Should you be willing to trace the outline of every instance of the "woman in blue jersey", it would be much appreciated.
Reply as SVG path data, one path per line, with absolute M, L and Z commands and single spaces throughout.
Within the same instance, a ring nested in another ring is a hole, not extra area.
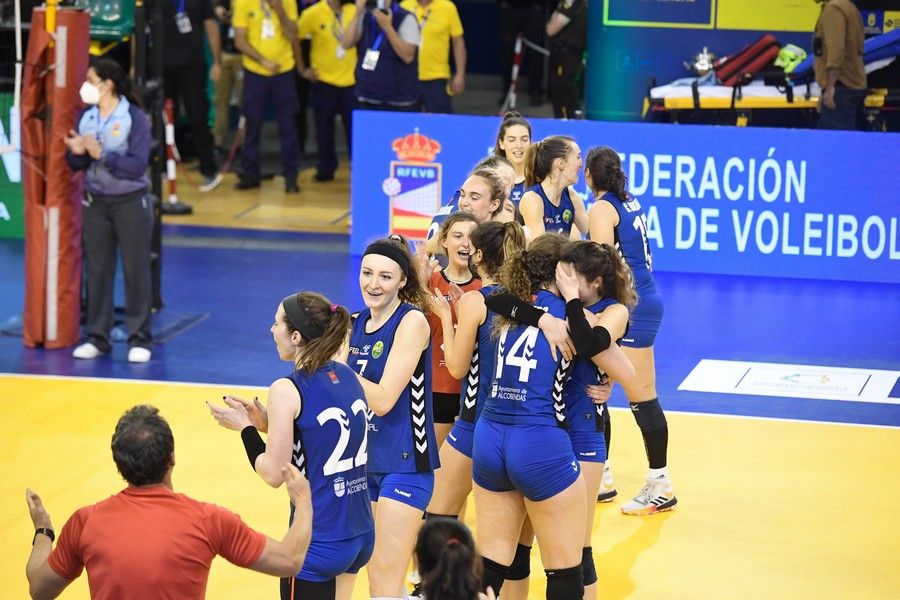
M 353 323 L 347 363 L 359 374 L 370 407 L 368 485 L 376 521 L 376 544 L 368 569 L 370 598 L 401 598 L 405 595 L 404 578 L 422 517 L 432 494 L 435 470 L 439 465 L 433 422 L 431 388 L 430 327 L 422 310 L 428 302 L 408 248 L 401 238 L 393 236 L 368 245 L 362 259 L 359 280 L 364 308 Z
M 653 347 L 663 314 L 663 302 L 657 290 L 652 273 L 652 261 L 645 214 L 638 200 L 627 192 L 626 180 L 618 154 L 611 147 L 592 148 L 585 162 L 585 178 L 596 198 L 589 215 L 591 240 L 616 247 L 632 269 L 639 301 L 632 311 L 629 333 L 622 341 L 622 348 L 636 369 L 637 376 L 634 382 L 621 382 L 632 411 L 643 436 L 649 465 L 647 482 L 636 496 L 621 508 L 625 514 L 644 515 L 671 509 L 677 502 L 668 474 L 667 461 L 668 431 L 666 419 L 658 398 Z M 604 483 L 608 500 L 612 489 L 610 476 Z M 610 429 L 607 421 L 607 447 L 609 444 Z
M 498 131 L 493 154 L 506 158 L 514 168 L 516 174 L 509 198 L 517 210 L 526 186 L 525 183 L 526 179 L 525 168 L 527 152 L 531 142 L 532 129 L 530 123 L 515 111 L 509 111 L 505 115 Z
M 279 304 L 271 330 L 279 357 L 294 364 L 294 370 L 289 376 L 276 380 L 269 388 L 267 407 L 232 397 L 225 397 L 226 407 L 210 405 L 211 413 L 222 426 L 239 431 L 252 466 L 265 482 L 276 488 L 282 484 L 281 466 L 289 462 L 297 466 L 309 478 L 312 495 L 313 519 L 312 539 L 303 567 L 295 577 L 282 579 L 281 594 L 282 600 L 350 600 L 357 571 L 369 561 L 375 542 L 374 523 L 367 490 L 367 407 L 363 390 L 353 370 L 335 359 L 342 349 L 350 324 L 349 312 L 315 292 L 301 292 L 287 297 Z M 259 435 L 260 431 L 267 433 L 266 443 Z
M 426 514 L 426 519 L 440 517 L 457 518 L 472 487 L 472 457 L 474 428 L 490 389 L 496 351 L 496 338 L 491 335 L 492 314 L 487 311 L 484 299 L 498 288 L 499 271 L 506 257 L 521 253 L 525 248 L 524 234 L 520 226 L 513 222 L 509 223 L 487 222 L 478 226 L 470 236 L 471 250 L 471 263 L 482 282 L 482 289 L 465 292 L 456 304 L 457 323 L 455 329 L 449 304 L 443 295 L 435 293 L 432 304 L 442 323 L 444 354 L 447 368 L 452 376 L 462 382 L 459 403 L 459 415 L 440 451 L 441 468 L 436 471 L 434 492 Z
M 484 562 L 484 584 L 499 593 L 514 558 L 521 528 L 526 515 L 530 518 L 539 543 L 547 577 L 547 599 L 580 598 L 583 593 L 581 552 L 586 505 L 584 482 L 567 432 L 562 390 L 570 364 L 563 357 L 554 358 L 546 338 L 539 329 L 499 317 L 494 321 L 498 349 L 490 392 L 474 429 L 473 472 L 478 539 Z M 555 272 L 560 250 L 566 240 L 562 235 L 548 234 L 535 239 L 527 251 L 507 258 L 500 272 L 500 284 L 519 299 L 529 301 L 535 293 L 534 304 L 556 318 L 565 315 L 566 305 L 555 293 Z
M 608 333 L 611 341 L 619 341 L 627 332 L 629 316 L 628 307 L 634 305 L 636 298 L 630 269 L 611 246 L 597 244 L 591 241 L 572 241 L 563 248 L 556 277 L 557 288 L 565 301 L 579 299 L 587 311 L 596 316 L 591 325 L 603 327 Z M 609 353 L 618 353 L 618 348 L 612 347 L 592 357 L 577 357 L 573 364 L 570 377 L 564 388 L 564 395 L 569 434 L 585 480 L 586 500 L 590 508 L 599 491 L 607 457 L 607 450 L 604 435 L 606 408 L 605 400 L 609 397 L 610 384 L 604 369 L 614 364 Z M 588 508 L 584 531 L 584 546 L 582 550 L 582 566 L 584 574 L 585 598 L 591 600 L 597 597 L 597 578 L 592 551 L 592 537 L 595 511 Z M 603 394 L 599 399 L 587 392 L 590 387 L 601 390 Z
M 530 234 L 535 237 L 547 232 L 560 233 L 568 237 L 574 224 L 582 234 L 588 234 L 588 216 L 581 197 L 572 186 L 577 182 L 582 165 L 580 149 L 573 138 L 559 135 L 545 138 L 529 147 L 526 159 L 526 190 L 518 207 Z

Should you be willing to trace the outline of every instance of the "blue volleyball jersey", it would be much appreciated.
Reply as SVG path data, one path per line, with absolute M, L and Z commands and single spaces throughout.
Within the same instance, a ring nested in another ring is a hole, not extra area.
M 310 483 L 313 514 L 312 541 L 332 541 L 348 539 L 375 529 L 367 485 L 367 406 L 363 389 L 352 370 L 344 364 L 331 361 L 312 374 L 297 370 L 288 378 L 293 382 L 301 396 L 301 411 L 294 423 L 293 463 L 305 474 Z
M 512 201 L 516 208 L 518 208 L 521 198 L 525 191 L 525 182 L 515 183 L 511 191 L 510 196 L 510 200 Z
M 421 354 L 412 376 L 392 409 L 385 416 L 378 416 L 369 411 L 369 421 L 368 472 L 373 473 L 403 473 L 430 472 L 439 467 L 437 448 L 434 432 L 432 406 L 431 351 L 430 345 Z M 381 380 L 397 329 L 403 317 L 409 312 L 420 309 L 402 302 L 392 316 L 375 332 L 365 333 L 366 324 L 371 316 L 369 308 L 361 311 L 354 322 L 351 335 L 349 361 L 350 367 L 367 379 L 376 383 Z
M 458 189 L 445 205 L 441 206 L 433 218 L 430 226 L 426 235 L 426 241 L 430 239 L 438 234 L 444 222 L 448 219 L 450 215 L 458 211 L 458 201 L 461 193 Z
M 497 339 L 491 336 L 492 324 L 496 314 L 488 311 L 485 322 L 478 327 L 475 346 L 469 369 L 461 387 L 459 419 L 469 423 L 475 423 L 479 417 L 484 407 L 484 400 L 490 392 L 493 372 L 495 368 L 497 345 Z M 480 288 L 479 292 L 486 298 L 498 288 L 498 284 L 491 284 Z
M 589 385 L 598 385 L 607 375 L 588 358 L 578 357 L 573 362 L 570 377 L 564 388 L 564 397 L 570 433 L 575 432 L 596 432 L 603 431 L 603 424 L 602 415 L 603 405 L 594 404 L 593 400 L 585 394 L 585 388 Z M 619 302 L 614 298 L 603 298 L 586 309 L 593 313 L 598 314 L 608 307 Z
M 563 190 L 558 207 L 551 203 L 540 184 L 536 184 L 527 190 L 538 194 L 541 198 L 543 202 L 544 213 L 543 217 L 545 232 L 550 233 L 560 233 L 567 236 L 570 234 L 574 220 L 575 208 L 573 202 L 570 197 L 568 186 Z
M 536 327 L 520 325 L 505 329 L 498 338 L 495 368 L 490 392 L 486 398 L 482 416 L 494 421 L 509 424 L 553 425 L 567 428 L 563 390 L 571 363 L 563 358 L 556 359 L 552 357 L 550 346 L 542 332 Z M 537 295 L 534 305 L 559 318 L 565 318 L 565 301 L 542 289 Z
M 653 283 L 652 268 L 652 255 L 647 234 L 647 222 L 646 217 L 637 199 L 631 197 L 624 202 L 612 192 L 607 192 L 598 201 L 608 202 L 617 211 L 619 218 L 619 223 L 614 229 L 614 244 L 634 273 L 635 285 L 638 290 Z

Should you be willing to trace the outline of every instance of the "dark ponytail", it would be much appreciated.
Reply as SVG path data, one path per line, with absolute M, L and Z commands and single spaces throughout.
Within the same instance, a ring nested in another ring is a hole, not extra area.
M 545 138 L 539 142 L 530 145 L 526 155 L 525 168 L 526 186 L 530 187 L 541 182 L 550 174 L 555 160 L 559 158 L 566 159 L 575 141 L 571 136 L 556 135 Z
M 587 240 L 569 241 L 561 251 L 560 261 L 572 263 L 576 271 L 584 277 L 587 281 L 592 282 L 598 278 L 602 280 L 600 292 L 601 297 L 614 298 L 620 303 L 632 309 L 637 302 L 637 297 L 632 270 L 626 263 L 618 251 L 608 244 L 600 244 Z
M 324 333 L 320 336 L 312 339 L 307 339 L 297 326 L 298 324 L 292 323 L 285 313 L 284 320 L 289 332 L 298 331 L 304 339 L 295 363 L 296 370 L 301 370 L 308 374 L 314 373 L 327 363 L 340 349 L 349 334 L 351 325 L 350 315 L 346 308 L 332 303 L 324 296 L 315 292 L 300 292 L 295 296 L 298 303 L 307 316 L 311 324 Z
M 506 263 L 507 257 L 519 256 L 525 248 L 526 244 L 525 234 L 521 226 L 514 222 L 502 223 L 495 221 L 488 221 L 477 226 L 470 236 L 472 244 L 474 250 L 480 250 L 482 254 L 481 262 L 478 266 L 479 270 L 486 276 L 492 279 L 498 279 L 501 266 Z
M 605 190 L 613 193 L 623 202 L 627 202 L 630 197 L 627 191 L 627 179 L 621 165 L 621 161 L 616 151 L 609 147 L 593 147 L 587 154 L 585 161 L 585 171 L 590 173 L 592 189 L 595 193 L 600 190 Z
M 115 88 L 115 94 L 126 98 L 132 104 L 140 108 L 144 108 L 137 89 L 123 68 L 116 61 L 106 58 L 95 58 L 91 57 L 90 66 L 101 80 L 107 80 L 112 82 Z
M 416 563 L 421 579 L 422 596 L 427 600 L 477 600 L 481 587 L 482 565 L 470 531 L 464 524 L 454 519 L 437 518 L 426 520 L 419 533 L 415 549 Z

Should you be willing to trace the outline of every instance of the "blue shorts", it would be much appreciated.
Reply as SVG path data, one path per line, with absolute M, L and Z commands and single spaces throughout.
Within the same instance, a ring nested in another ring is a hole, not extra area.
M 663 301 L 653 285 L 647 292 L 639 292 L 639 301 L 630 314 L 629 327 L 626 335 L 622 338 L 621 345 L 626 347 L 639 348 L 645 348 L 653 346 L 663 317 Z
M 475 424 L 460 419 L 457 419 L 444 442 L 448 443 L 455 449 L 468 458 L 472 458 L 473 451 Z
M 368 487 L 371 501 L 376 502 L 381 498 L 389 498 L 425 511 L 433 493 L 434 483 L 434 475 L 432 471 L 428 473 L 368 473 Z
M 579 462 L 590 462 L 605 463 L 608 455 L 604 435 L 602 432 L 590 431 L 570 431 L 569 434 L 575 456 Z
M 516 490 L 531 501 L 540 501 L 553 497 L 573 484 L 579 476 L 580 467 L 574 454 L 568 432 L 561 428 L 548 425 L 507 425 L 482 417 L 476 423 L 473 458 L 473 479 L 477 485 L 490 491 L 501 492 Z
M 309 546 L 304 563 L 300 571 L 295 577 L 303 581 L 320 582 L 328 581 L 344 573 L 356 573 L 367 564 L 373 552 L 375 540 L 375 532 L 373 530 L 349 539 L 336 541 L 312 541 Z

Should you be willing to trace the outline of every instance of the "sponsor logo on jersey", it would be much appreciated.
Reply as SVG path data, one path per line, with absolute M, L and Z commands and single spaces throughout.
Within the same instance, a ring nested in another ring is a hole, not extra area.
M 383 342 L 379 340 L 374 345 L 372 348 L 372 357 L 375 359 L 379 358 L 383 352 L 384 346 Z
M 571 223 L 572 219 L 572 211 L 568 209 L 566 209 L 563 213 L 563 219 L 566 224 Z
M 337 497 L 343 497 L 346 491 L 345 480 L 341 477 L 337 477 L 333 482 L 334 492 Z
M 337 375 L 334 371 L 329 371 L 328 374 L 329 378 L 333 384 L 337 384 L 341 382 L 340 381 Z

